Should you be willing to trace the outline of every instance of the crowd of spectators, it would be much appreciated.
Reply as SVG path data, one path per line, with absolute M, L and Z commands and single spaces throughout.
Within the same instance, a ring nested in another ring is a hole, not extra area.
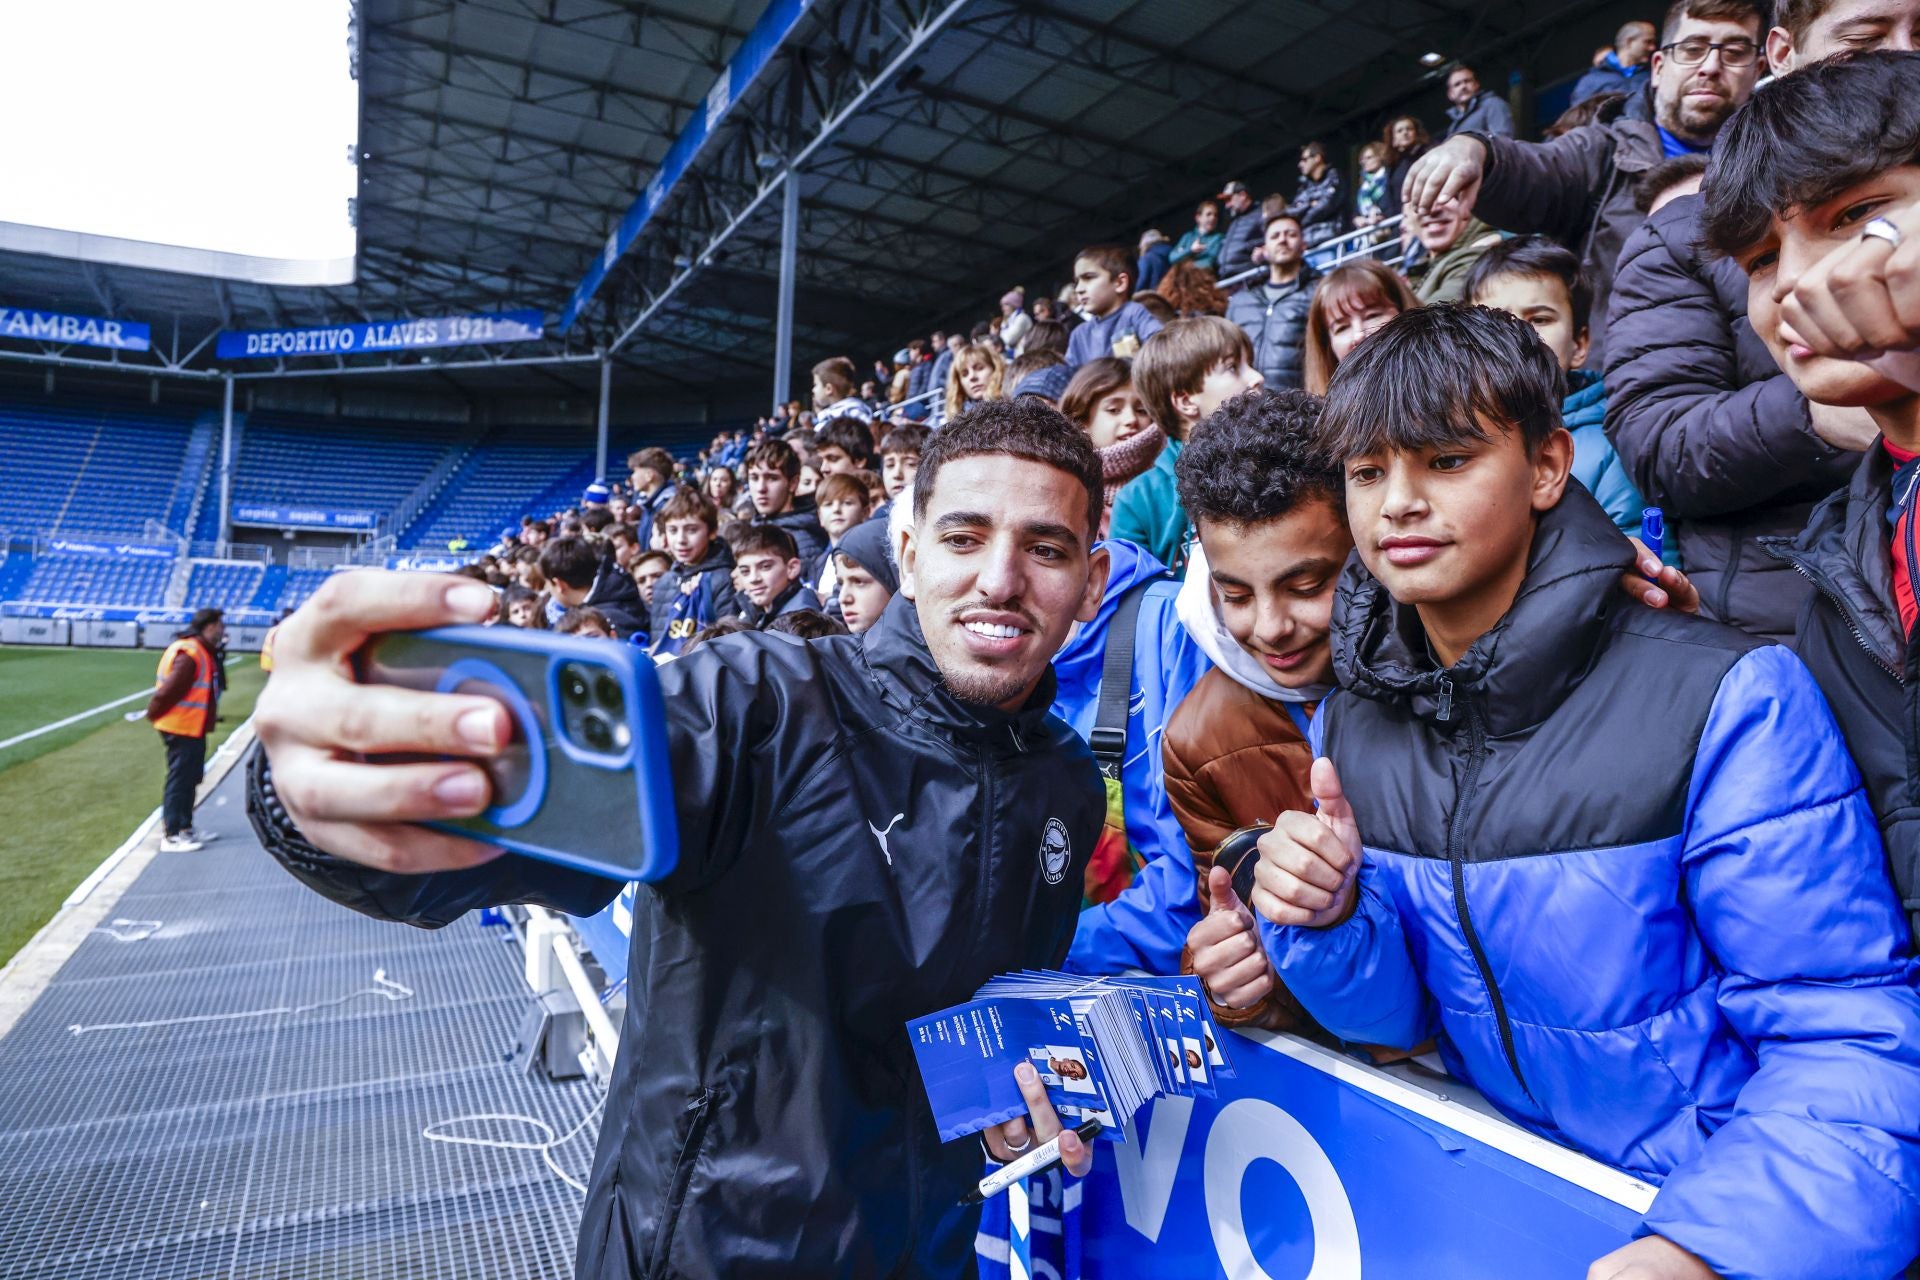
M 1662 1183 L 1630 1274 L 1889 1274 L 1920 1248 L 1920 1020 L 1909 950 L 1920 919 L 1913 701 L 1915 394 L 1853 358 L 1920 343 L 1920 60 L 1920 0 L 1677 0 L 1659 22 L 1628 22 L 1580 80 L 1569 116 L 1532 141 L 1469 66 L 1450 69 L 1446 128 L 1397 116 L 1345 171 L 1318 141 L 1301 148 L 1297 190 L 1259 200 L 1237 179 L 1197 205 L 1190 228 L 1081 249 L 1056 293 L 1011 289 L 967 332 L 931 332 L 864 370 L 842 356 L 814 367 L 810 395 L 682 460 L 650 448 L 567 511 L 525 519 L 467 571 L 502 589 L 499 621 L 641 643 L 663 661 L 742 628 L 809 638 L 867 631 L 900 590 L 898 522 L 929 434 L 993 401 L 1043 403 L 1087 435 L 1106 485 L 1099 527 L 1113 565 L 1101 611 L 1061 651 L 1056 712 L 1086 738 L 1118 728 L 1110 829 L 1123 856 L 1102 866 L 1068 963 L 1084 971 L 1200 972 L 1225 1021 L 1328 1031 L 1383 1058 L 1430 1044 L 1517 1122 Z M 1433 599 L 1486 586 L 1420 578 L 1434 537 L 1370 540 L 1415 509 L 1466 539 L 1526 526 L 1502 608 L 1453 640 Z M 1587 973 L 1583 995 L 1548 989 L 1579 964 L 1530 960 L 1524 930 L 1545 920 L 1577 940 L 1603 928 L 1647 935 L 1643 969 Z M 1242 903 L 1211 856 L 1227 834 L 1282 812 L 1253 903 Z M 1138 713 L 1120 727 L 1095 721 L 1109 629 L 1126 616 Z M 1443 820 L 1439 799 L 1487 769 L 1499 815 Z M 1514 864 L 1498 888 L 1457 849 L 1462 840 Z M 1567 803 L 1544 806 L 1525 789 L 1550 767 L 1566 779 Z M 1648 504 L 1664 510 L 1669 543 L 1634 547 Z M 1595 851 L 1622 850 L 1619 876 L 1563 868 Z M 1822 308 L 1794 287 L 1827 280 L 1851 305 Z M 1368 777 L 1323 770 L 1314 757 L 1368 762 Z M 1487 892 L 1476 936 L 1462 884 Z

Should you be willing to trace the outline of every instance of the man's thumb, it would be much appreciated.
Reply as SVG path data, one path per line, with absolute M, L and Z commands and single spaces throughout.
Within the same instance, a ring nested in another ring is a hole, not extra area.
M 1310 776 L 1310 786 L 1320 817 L 1330 824 L 1343 829 L 1354 829 L 1353 810 L 1343 790 L 1336 767 L 1330 758 L 1322 756 L 1313 761 Z
M 1208 875 L 1208 886 L 1211 903 L 1209 914 L 1238 913 L 1244 908 L 1233 887 L 1231 874 L 1223 867 L 1217 865 L 1210 868 Z

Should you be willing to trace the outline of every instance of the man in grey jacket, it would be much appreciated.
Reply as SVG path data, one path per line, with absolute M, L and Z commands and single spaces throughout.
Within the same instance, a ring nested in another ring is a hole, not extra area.
M 1789 641 L 1810 586 L 1791 566 L 1759 550 L 1758 538 L 1799 533 L 1815 503 L 1844 484 L 1878 433 L 1864 409 L 1809 405 L 1775 362 L 1747 319 L 1747 279 L 1737 263 L 1700 254 L 1703 199 L 1683 196 L 1649 217 L 1622 250 L 1608 325 L 1606 433 L 1648 501 L 1661 506 L 1675 530 L 1682 562 L 1700 592 L 1703 613 L 1769 640 Z M 1920 26 L 1920 0 L 1880 0 L 1869 13 L 1837 0 L 1800 0 L 1780 8 L 1781 23 L 1768 34 L 1769 61 L 1779 76 L 1848 48 L 1911 48 Z
M 1262 244 L 1263 220 L 1245 183 L 1235 180 L 1224 184 L 1220 197 L 1231 220 L 1227 227 L 1220 252 L 1218 278 L 1223 281 L 1246 271 L 1256 264 L 1254 250 Z M 1140 288 L 1152 287 L 1143 283 Z
M 1268 219 L 1263 247 L 1269 270 L 1269 280 L 1246 287 L 1230 299 L 1227 317 L 1245 331 L 1253 346 L 1256 366 L 1271 387 L 1300 387 L 1304 379 L 1304 343 L 1307 315 L 1319 274 L 1305 262 L 1302 227 L 1296 215 L 1284 211 Z
M 1448 75 L 1446 95 L 1451 105 L 1446 113 L 1450 122 L 1445 136 L 1449 138 L 1465 133 L 1476 133 L 1490 136 L 1513 137 L 1516 131 L 1513 114 L 1507 102 L 1492 91 L 1483 88 L 1475 71 L 1464 65 L 1458 65 Z
M 1504 232 L 1549 234 L 1579 255 L 1592 284 L 1595 314 L 1606 314 L 1616 261 L 1626 240 L 1644 219 L 1633 198 L 1634 182 L 1665 157 L 1709 148 L 1722 123 L 1749 98 L 1760 73 L 1759 44 L 1766 25 L 1759 0 L 1677 0 L 1667 14 L 1661 46 L 1652 59 L 1653 121 L 1625 118 L 1587 125 L 1539 144 L 1470 131 L 1456 132 L 1420 159 L 1409 173 L 1403 194 L 1405 204 L 1417 214 L 1449 199 L 1464 203 L 1487 224 Z M 1606 334 L 1595 332 L 1588 365 L 1604 363 Z

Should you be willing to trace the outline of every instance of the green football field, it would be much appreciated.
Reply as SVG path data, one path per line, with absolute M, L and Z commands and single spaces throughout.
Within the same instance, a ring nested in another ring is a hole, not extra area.
M 122 716 L 145 705 L 136 698 L 65 727 L 0 750 L 0 964 L 49 920 L 69 893 L 159 805 L 165 757 L 156 732 L 144 722 L 127 723 Z M 153 683 L 160 652 L 0 646 L 0 743 L 127 695 L 149 690 Z M 248 715 L 264 678 L 254 654 L 235 654 L 228 660 L 229 690 L 220 707 L 221 721 L 209 745 L 209 756 Z

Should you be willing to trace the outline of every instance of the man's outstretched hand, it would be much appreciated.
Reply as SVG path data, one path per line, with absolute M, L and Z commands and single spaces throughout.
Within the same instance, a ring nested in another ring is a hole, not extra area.
M 1092 1152 L 1076 1133 L 1070 1130 L 1063 1133 L 1060 1121 L 1046 1090 L 1046 1086 L 1031 1063 L 1022 1063 L 1015 1067 L 1016 1081 L 1028 1106 L 1028 1118 L 1015 1118 L 986 1130 L 983 1135 L 988 1152 L 997 1161 L 1008 1164 L 1059 1135 L 1062 1164 L 1075 1176 L 1084 1176 L 1092 1165 Z
M 1276 925 L 1319 928 L 1341 923 L 1352 910 L 1363 853 L 1357 824 L 1332 760 L 1322 756 L 1311 765 L 1310 787 L 1318 808 L 1315 813 L 1284 812 L 1258 844 L 1259 857 L 1251 903 L 1254 910 Z
M 1436 207 L 1452 202 L 1469 211 L 1476 202 L 1485 170 L 1487 146 L 1474 137 L 1462 135 L 1447 140 L 1429 149 L 1411 168 L 1403 185 L 1402 199 L 1411 216 L 1406 221 L 1407 226 Z
M 408 824 L 473 816 L 486 808 L 491 796 L 489 778 L 476 763 L 367 763 L 362 756 L 395 753 L 488 757 L 506 745 L 510 730 L 506 710 L 492 698 L 430 693 L 355 682 L 350 658 L 373 634 L 483 621 L 495 607 L 491 590 L 482 583 L 447 575 L 370 572 L 336 573 L 282 628 L 276 641 L 275 670 L 254 711 L 257 734 L 272 766 L 274 787 L 291 820 L 311 844 L 339 857 L 392 872 L 417 873 L 468 868 L 498 856 L 498 849 Z

